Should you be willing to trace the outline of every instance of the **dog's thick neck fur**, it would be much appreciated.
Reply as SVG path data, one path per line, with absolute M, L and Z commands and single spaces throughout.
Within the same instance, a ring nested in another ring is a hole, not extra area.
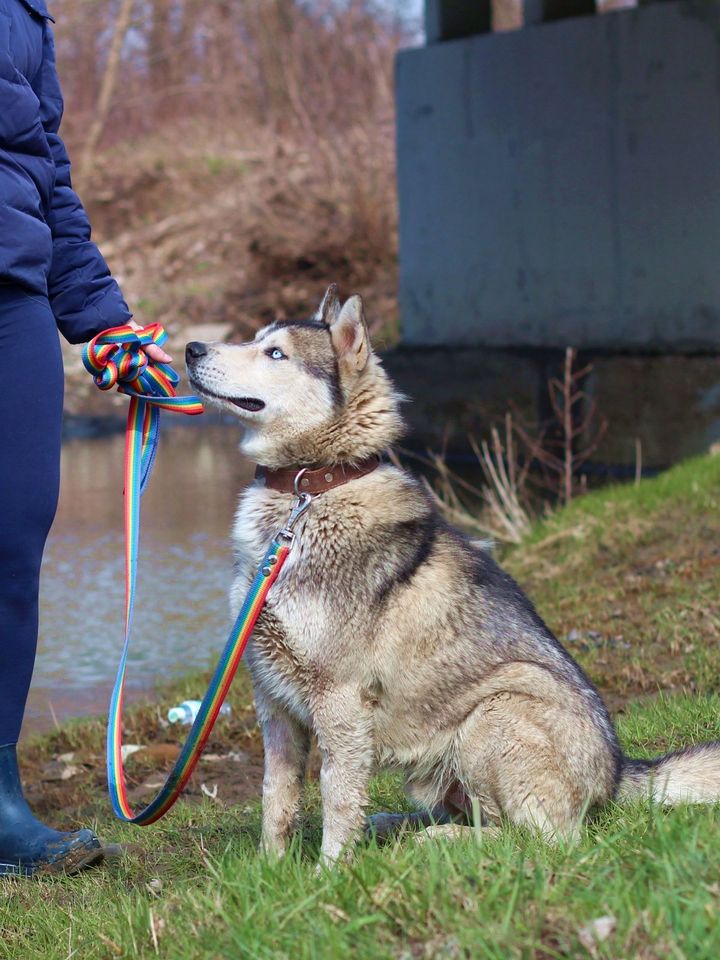
M 342 384 L 344 398 L 333 417 L 320 427 L 308 432 L 286 437 L 280 443 L 269 445 L 255 453 L 251 440 L 244 452 L 261 466 L 276 469 L 297 466 L 332 466 L 339 463 L 355 464 L 383 451 L 394 443 L 404 433 L 404 423 L 399 410 L 400 397 L 395 391 L 378 358 L 371 354 L 367 367 L 358 378 Z

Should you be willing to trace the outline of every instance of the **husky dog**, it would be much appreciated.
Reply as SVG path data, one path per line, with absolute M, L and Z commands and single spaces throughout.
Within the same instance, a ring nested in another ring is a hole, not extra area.
M 720 743 L 704 744 L 647 762 L 623 757 L 608 712 L 594 686 L 546 626 L 516 583 L 481 549 L 444 521 L 418 481 L 402 469 L 373 459 L 397 440 L 403 429 L 398 395 L 371 346 L 360 297 L 354 296 L 341 305 L 332 286 L 312 320 L 272 323 L 244 345 L 189 343 L 186 353 L 191 384 L 202 397 L 239 417 L 245 429 L 240 450 L 265 471 L 241 496 L 234 526 L 236 576 L 230 597 L 236 611 L 271 539 L 284 526 L 296 497 L 286 479 L 308 467 L 316 493 L 296 527 L 296 540 L 258 622 L 246 652 L 265 749 L 262 843 L 266 851 L 282 855 L 297 815 L 311 732 L 316 735 L 322 759 L 320 782 L 323 808 L 322 861 L 335 862 L 362 830 L 369 780 L 376 765 L 391 765 L 404 771 L 409 795 L 422 808 L 461 814 L 478 805 L 485 825 L 504 818 L 554 837 L 575 836 L 585 815 L 607 801 L 645 795 L 664 803 L 720 800 Z

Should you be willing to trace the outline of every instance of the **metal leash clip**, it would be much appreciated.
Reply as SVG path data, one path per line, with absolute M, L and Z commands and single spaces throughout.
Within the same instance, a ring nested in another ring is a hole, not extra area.
M 294 480 L 294 490 L 297 497 L 297 501 L 292 508 L 286 525 L 279 531 L 278 536 L 284 539 L 289 543 L 293 541 L 295 536 L 293 528 L 303 513 L 308 509 L 312 502 L 313 498 L 310 494 L 303 492 L 299 489 L 299 484 L 303 475 L 307 468 L 303 468 L 297 474 Z

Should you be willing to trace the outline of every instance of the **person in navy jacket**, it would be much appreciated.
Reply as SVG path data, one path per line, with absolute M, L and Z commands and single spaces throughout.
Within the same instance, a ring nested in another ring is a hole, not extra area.
M 41 557 L 57 505 L 63 396 L 63 368 L 57 329 L 72 343 L 84 342 L 109 327 L 129 322 L 136 327 L 119 288 L 91 237 L 88 218 L 71 184 L 69 158 L 58 132 L 64 107 L 56 67 L 50 16 L 43 0 L 0 0 L 0 876 L 76 870 L 102 859 L 105 851 L 90 829 L 64 833 L 43 825 L 33 816 L 24 798 L 18 771 L 16 749 L 35 658 L 38 618 L 38 585 Z M 148 355 L 157 360 L 170 360 L 159 347 L 147 347 Z

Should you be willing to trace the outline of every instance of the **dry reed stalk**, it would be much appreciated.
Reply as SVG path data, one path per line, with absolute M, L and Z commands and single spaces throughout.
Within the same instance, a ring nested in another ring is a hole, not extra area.
M 642 477 L 642 443 L 640 438 L 636 436 L 635 441 L 635 486 L 639 485 Z
M 470 436 L 469 441 L 485 476 L 487 484 L 483 491 L 483 497 L 498 527 L 504 531 L 503 540 L 519 544 L 529 530 L 531 522 L 529 514 L 522 502 L 527 474 L 527 464 L 519 467 L 513 439 L 513 425 L 512 416 L 509 412 L 505 418 L 505 432 L 504 445 L 496 426 L 491 429 L 491 445 L 487 440 L 483 440 L 479 447 L 475 438 Z
M 587 488 L 587 481 L 580 468 L 598 448 L 607 430 L 607 419 L 599 414 L 596 400 L 583 389 L 583 384 L 593 368 L 588 364 L 576 371 L 577 351 L 569 346 L 565 351 L 562 378 L 552 377 L 547 385 L 555 424 L 559 434 L 554 437 L 548 424 L 534 431 L 517 417 L 514 426 L 515 432 L 525 448 L 525 459 L 540 466 L 542 485 L 563 503 L 569 503 L 577 493 L 583 493 Z

